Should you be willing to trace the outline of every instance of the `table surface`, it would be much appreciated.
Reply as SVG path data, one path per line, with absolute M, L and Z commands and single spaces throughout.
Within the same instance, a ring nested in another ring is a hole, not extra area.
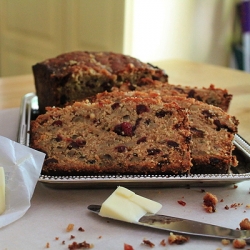
M 154 249 L 197 249 L 201 248 L 206 249 L 232 249 L 231 245 L 223 247 L 221 240 L 191 236 L 190 241 L 184 245 L 160 247 L 161 240 L 166 240 L 170 232 L 160 231 L 102 218 L 88 211 L 86 207 L 90 204 L 100 204 L 113 192 L 114 188 L 80 189 L 52 189 L 38 182 L 31 203 L 31 207 L 21 219 L 5 227 L 0 229 L 0 249 L 46 249 L 47 242 L 51 249 L 68 249 L 68 245 L 74 241 L 79 242 L 87 241 L 94 244 L 94 249 L 123 249 L 123 243 L 131 244 L 136 249 L 149 249 L 149 247 L 142 244 L 143 239 L 147 239 L 155 244 Z M 239 227 L 239 222 L 245 218 L 250 218 L 250 195 L 249 190 L 250 182 L 249 180 L 227 186 L 190 187 L 158 188 L 143 187 L 139 188 L 129 188 L 138 194 L 162 203 L 163 207 L 159 213 L 185 218 L 192 219 L 227 227 L 234 229 Z M 250 111 L 250 74 L 221 67 L 190 62 L 171 60 L 172 61 L 157 62 L 158 66 L 164 68 L 168 74 L 170 83 L 194 86 L 206 87 L 213 83 L 216 87 L 225 88 L 234 96 L 230 108 L 229 113 L 236 116 L 240 121 L 239 132 L 246 140 L 250 141 L 249 125 Z M 19 105 L 24 94 L 35 91 L 32 75 L 0 78 L 0 134 L 9 138 L 15 140 L 18 126 Z M 206 213 L 202 206 L 204 190 L 215 194 L 218 198 L 217 210 L 214 214 Z M 66 228 L 69 223 L 75 224 L 74 230 L 66 233 Z M 185 206 L 178 204 L 180 200 L 186 202 Z M 85 232 L 77 231 L 81 226 Z M 228 211 L 224 208 L 229 205 Z

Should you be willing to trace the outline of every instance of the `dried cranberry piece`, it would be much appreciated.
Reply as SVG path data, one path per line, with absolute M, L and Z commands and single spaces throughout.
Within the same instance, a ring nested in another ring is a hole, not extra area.
M 186 206 L 186 202 L 181 200 L 176 201 L 181 205 L 184 206 Z
M 181 123 L 177 123 L 173 126 L 175 130 L 176 129 L 180 129 L 181 128 L 183 124 Z
M 134 128 L 131 123 L 127 122 L 123 122 L 123 123 L 116 125 L 113 131 L 119 135 L 126 136 L 133 136 L 134 134 Z
M 190 136 L 186 136 L 185 141 L 188 143 L 190 143 L 192 139 L 191 134 Z
M 160 153 L 162 151 L 160 149 L 156 148 L 150 148 L 152 149 L 147 149 L 148 155 L 155 155 Z
M 205 116 L 205 118 L 212 118 L 213 116 L 213 114 L 208 111 L 210 110 L 204 110 L 200 113 L 203 113 L 201 114 Z
M 124 243 L 124 250 L 134 250 L 134 249 L 131 245 Z
M 161 118 L 165 117 L 167 115 L 172 115 L 172 111 L 162 110 L 160 110 L 155 113 L 156 117 Z
M 196 100 L 201 101 L 202 101 L 202 99 L 198 94 L 195 98 Z
M 56 139 L 55 137 L 56 142 L 58 142 L 62 141 L 63 137 L 61 135 L 57 135 Z
M 85 146 L 86 145 L 86 141 L 85 140 L 81 140 L 79 139 L 75 141 L 73 141 L 69 144 L 67 148 L 71 150 L 73 148 L 80 148 Z
M 133 127 L 133 133 L 139 125 L 141 120 L 142 120 L 142 118 L 138 118 L 136 121 L 135 125 Z
M 162 155 L 163 158 L 168 158 L 170 156 L 167 154 Z
M 204 138 L 205 132 L 194 127 L 190 127 L 191 132 L 194 137 Z
M 127 149 L 127 147 L 125 146 L 118 146 L 114 148 L 118 151 L 116 152 L 122 153 L 126 151 Z
M 139 144 L 143 142 L 146 142 L 147 141 L 147 137 L 143 137 L 137 140 L 137 144 Z
M 56 120 L 58 121 L 54 121 L 52 124 L 52 126 L 56 126 L 61 127 L 63 123 L 62 122 L 61 120 Z
M 178 91 L 180 93 L 186 93 L 183 91 L 185 90 L 179 87 L 174 87 L 174 90 Z
M 77 139 L 76 142 L 79 147 L 82 147 L 86 145 L 86 141 L 85 140 Z
M 129 90 L 134 91 L 136 88 L 136 86 L 131 84 L 129 86 Z
M 194 98 L 195 96 L 195 92 L 196 94 L 195 90 L 191 89 L 188 94 L 187 98 Z
M 155 244 L 148 240 L 144 239 L 143 242 L 143 244 L 147 245 L 151 248 L 152 248 L 156 245 Z
M 220 121 L 216 119 L 215 121 L 214 119 L 214 123 L 217 127 L 216 130 L 219 131 L 222 129 L 225 129 L 229 132 L 233 132 L 233 130 L 228 127 L 228 126 L 224 124 L 225 125 L 221 124 L 221 122 Z
M 115 104 L 114 102 L 111 106 L 111 107 L 113 110 L 119 107 L 120 105 L 120 104 L 116 102 Z
M 144 113 L 145 112 L 149 112 L 149 108 L 145 105 L 144 104 L 140 104 L 136 106 L 136 111 L 138 115 Z
M 170 140 L 168 140 L 167 143 L 168 146 L 171 147 L 175 148 L 179 147 L 179 144 L 177 142 Z
M 149 85 L 153 83 L 153 80 L 149 78 L 142 78 L 137 82 L 137 86 L 141 86 L 139 87 Z

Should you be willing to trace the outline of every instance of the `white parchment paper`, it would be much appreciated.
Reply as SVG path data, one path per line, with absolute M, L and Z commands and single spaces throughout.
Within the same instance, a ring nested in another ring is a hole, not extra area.
M 0 164 L 4 169 L 5 173 L 6 187 L 6 208 L 4 213 L 0 215 L 0 228 L 5 226 L 15 221 L 23 216 L 29 208 L 31 199 L 37 182 L 41 172 L 41 170 L 45 156 L 45 154 L 15 142 L 5 137 L 0 136 Z

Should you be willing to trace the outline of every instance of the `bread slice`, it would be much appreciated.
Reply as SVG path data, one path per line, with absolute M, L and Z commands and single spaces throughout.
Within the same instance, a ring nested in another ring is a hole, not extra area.
M 160 99 L 166 103 L 175 103 L 187 110 L 189 116 L 189 120 L 191 135 L 191 156 L 193 165 L 190 172 L 194 174 L 227 174 L 231 166 L 237 166 L 237 159 L 231 154 L 234 148 L 233 141 L 234 136 L 237 131 L 239 121 L 233 116 L 231 116 L 220 108 L 196 100 L 192 98 L 188 98 L 181 96 L 174 96 L 168 95 L 168 92 L 164 88 L 157 91 L 148 89 L 145 91 L 130 91 L 128 92 L 116 90 L 110 93 L 105 92 L 97 94 L 93 100 L 98 100 L 109 99 L 117 102 L 122 98 L 129 96 L 134 96 L 144 98 Z
M 192 98 L 179 97 L 175 96 L 164 96 L 164 102 L 176 102 L 181 107 L 186 108 L 189 112 L 189 118 L 192 142 L 191 147 L 192 166 L 191 173 L 196 174 L 221 174 L 228 173 L 230 169 L 230 166 L 237 166 L 238 163 L 236 159 L 232 154 L 234 147 L 233 142 L 234 136 L 237 132 L 237 129 L 239 122 L 235 117 L 230 115 L 219 108 L 196 100 Z
M 91 103 L 87 100 L 80 102 L 76 102 L 71 106 L 67 106 L 64 108 L 49 108 L 45 114 L 39 116 L 36 120 L 31 122 L 31 147 L 46 153 L 46 159 L 42 171 L 43 174 L 52 175 L 91 175 L 114 174 L 182 174 L 189 173 L 191 168 L 190 147 L 190 133 L 188 117 L 185 109 L 181 108 L 175 103 L 164 103 L 158 98 L 132 97 L 123 97 L 116 101 L 107 98 L 101 99 Z

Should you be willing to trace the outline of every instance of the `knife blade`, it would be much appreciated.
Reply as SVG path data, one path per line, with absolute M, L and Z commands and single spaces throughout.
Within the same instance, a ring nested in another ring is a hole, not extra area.
M 133 224 L 149 227 L 157 229 L 166 230 L 170 232 L 187 234 L 189 235 L 202 236 L 232 240 L 238 238 L 245 239 L 247 243 L 250 243 L 250 230 L 236 230 L 224 227 L 186 219 L 157 214 L 147 214 L 141 217 L 139 221 Z M 100 205 L 88 205 L 88 209 L 93 212 L 99 214 L 101 207 Z

